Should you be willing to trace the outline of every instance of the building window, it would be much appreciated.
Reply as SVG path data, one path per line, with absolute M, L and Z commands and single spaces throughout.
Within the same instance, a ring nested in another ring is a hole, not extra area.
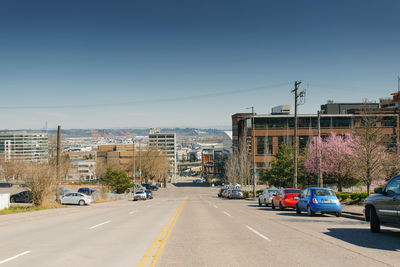
M 256 151 L 258 155 L 265 155 L 272 154 L 273 150 L 273 140 L 272 136 L 257 136 L 257 149 Z

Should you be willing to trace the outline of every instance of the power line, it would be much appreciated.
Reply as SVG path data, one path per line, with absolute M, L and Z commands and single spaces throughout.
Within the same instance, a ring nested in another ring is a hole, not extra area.
M 201 98 L 205 98 L 222 96 L 235 94 L 239 94 L 249 92 L 259 91 L 267 89 L 271 89 L 284 86 L 289 86 L 291 82 L 282 83 L 252 88 L 235 90 L 228 91 L 216 93 L 201 94 L 197 95 L 189 96 L 184 96 L 168 98 L 163 98 L 152 100 L 142 100 L 113 103 L 86 104 L 68 105 L 59 105 L 37 106 L 0 106 L 0 110 L 7 110 L 30 109 L 59 109 L 82 108 L 100 107 L 115 106 L 129 105 L 142 104 L 147 104 L 167 102 L 171 102 L 187 100 L 197 100 Z

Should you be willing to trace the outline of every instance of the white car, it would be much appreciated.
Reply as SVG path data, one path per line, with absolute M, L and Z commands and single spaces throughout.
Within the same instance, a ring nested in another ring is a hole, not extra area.
M 134 193 L 133 199 L 134 201 L 141 200 L 146 200 L 147 198 L 147 193 L 146 195 L 145 191 L 138 191 Z
M 93 198 L 90 196 L 80 193 L 68 193 L 60 197 L 61 203 L 62 204 L 77 204 L 82 206 L 83 205 L 88 205 L 93 202 Z
M 260 206 L 264 205 L 267 206 L 272 203 L 273 194 L 276 194 L 278 191 L 278 189 L 265 189 L 262 194 L 260 194 L 258 199 L 259 205 Z

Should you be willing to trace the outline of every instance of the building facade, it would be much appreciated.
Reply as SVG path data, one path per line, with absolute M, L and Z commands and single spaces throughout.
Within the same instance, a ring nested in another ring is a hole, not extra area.
M 203 176 L 209 178 L 220 178 L 223 176 L 224 172 L 224 161 L 226 157 L 229 153 L 229 151 L 222 148 L 217 148 L 209 147 L 211 148 L 206 148 L 202 149 L 202 164 Z
M 148 145 L 150 150 L 160 150 L 165 152 L 167 156 L 170 163 L 170 175 L 174 177 L 176 176 L 177 170 L 177 162 L 176 139 L 176 134 L 174 133 L 161 133 L 159 129 L 151 129 L 149 135 L 149 141 Z
M 37 132 L 37 133 L 21 131 L 11 131 L 7 132 L 0 132 L 0 155 L 5 161 L 12 160 L 19 160 L 31 162 L 43 162 L 48 160 L 49 154 L 49 145 L 48 134 L 46 133 Z
M 294 115 L 254 115 L 254 128 L 252 124 L 252 113 L 245 114 L 241 113 L 232 115 L 233 145 L 234 151 L 239 149 L 239 140 L 246 140 L 249 156 L 255 149 L 255 165 L 257 173 L 262 169 L 270 167 L 271 163 L 281 144 L 285 144 L 293 146 L 294 136 Z M 395 144 L 399 142 L 399 115 L 392 111 L 374 110 L 369 111 L 373 113 L 364 114 L 356 111 L 352 114 L 320 114 L 320 134 L 322 138 L 326 137 L 332 133 L 343 135 L 354 132 L 355 128 L 360 128 L 364 116 L 374 116 L 376 119 L 376 127 L 381 128 L 381 133 L 387 135 L 389 142 Z M 307 145 L 310 139 L 318 134 L 318 115 L 298 115 L 298 126 L 297 135 L 299 151 L 302 151 Z M 253 129 L 255 138 L 254 143 L 254 149 L 252 146 Z

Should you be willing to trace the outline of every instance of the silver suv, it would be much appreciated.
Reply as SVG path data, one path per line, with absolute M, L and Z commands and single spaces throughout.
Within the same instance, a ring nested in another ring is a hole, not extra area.
M 364 204 L 364 212 L 366 221 L 370 223 L 370 231 L 376 233 L 380 232 L 381 226 L 383 224 L 389 225 L 391 226 L 400 227 L 400 175 L 397 175 L 390 180 L 384 188 L 376 188 L 375 191 L 376 194 L 367 198 Z

